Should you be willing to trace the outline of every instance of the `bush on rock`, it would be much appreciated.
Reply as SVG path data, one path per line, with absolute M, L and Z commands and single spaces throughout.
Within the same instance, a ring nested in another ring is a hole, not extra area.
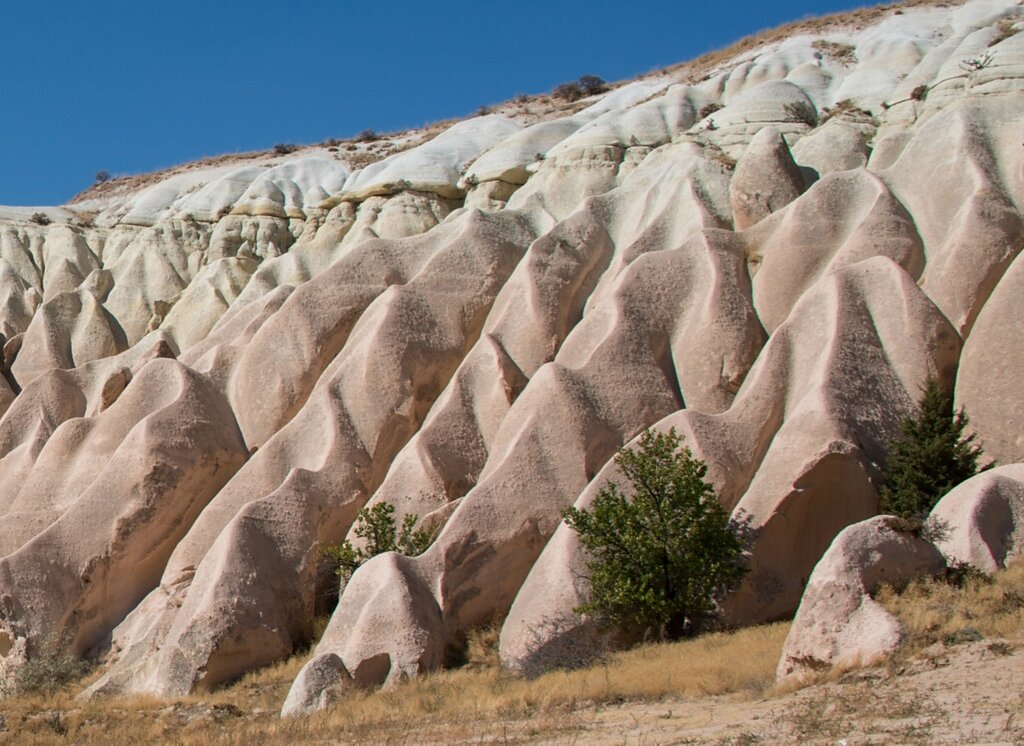
M 406 515 L 400 528 L 396 527 L 394 506 L 384 501 L 359 511 L 354 526 L 354 535 L 366 543 L 356 548 L 349 539 L 340 543 L 323 547 L 322 552 L 334 565 L 336 573 L 344 586 L 358 567 L 374 556 L 386 552 L 393 551 L 408 556 L 417 556 L 428 548 L 434 537 L 433 531 L 415 528 L 419 518 L 414 514 Z
M 943 391 L 935 378 L 929 378 L 924 387 L 915 416 L 902 420 L 900 436 L 891 444 L 880 492 L 880 508 L 882 512 L 912 519 L 925 517 L 943 496 L 962 482 L 978 473 L 992 467 L 991 463 L 979 468 L 982 448 L 975 443 L 975 434 L 964 435 L 970 420 L 962 409 L 954 413 L 952 399 Z

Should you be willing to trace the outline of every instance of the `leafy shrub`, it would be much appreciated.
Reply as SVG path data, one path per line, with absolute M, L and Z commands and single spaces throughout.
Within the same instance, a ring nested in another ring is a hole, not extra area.
M 365 545 L 357 548 L 349 540 L 323 547 L 321 551 L 334 565 L 336 574 L 344 587 L 357 568 L 374 556 L 386 552 L 395 551 L 407 556 L 415 556 L 425 552 L 435 536 L 431 530 L 415 528 L 420 518 L 414 514 L 406 515 L 400 528 L 396 530 L 395 507 L 383 501 L 367 508 L 361 509 L 357 515 L 354 528 L 355 536 L 366 541 Z
M 111 175 L 109 171 L 105 170 L 101 170 L 96 173 L 94 178 L 96 183 L 105 183 L 111 180 Z
M 576 611 L 591 615 L 603 626 L 653 629 L 661 638 L 693 634 L 710 618 L 719 596 L 738 582 L 744 571 L 739 562 L 743 547 L 738 530 L 716 498 L 713 487 L 704 480 L 708 468 L 683 445 L 674 428 L 667 433 L 644 431 L 637 449 L 621 448 L 614 460 L 633 488 L 630 498 L 613 481 L 599 491 L 590 509 L 569 508 L 562 514 L 565 521 L 576 533 L 587 551 L 592 599 Z
M 964 435 L 970 420 L 962 409 L 954 413 L 952 399 L 943 391 L 934 377 L 926 381 L 915 415 L 902 420 L 899 435 L 891 445 L 883 476 L 880 506 L 882 512 L 908 518 L 918 518 L 928 513 L 944 495 L 963 481 L 992 466 L 988 464 L 979 468 L 979 460 L 984 452 L 975 442 L 975 434 Z
M 14 669 L 5 681 L 0 682 L 0 694 L 7 696 L 17 696 L 29 694 L 38 694 L 53 695 L 66 685 L 81 678 L 88 673 L 90 665 L 72 654 L 67 643 L 50 643 L 42 650 Z
M 277 155 L 288 155 L 298 150 L 298 146 L 288 143 L 279 143 L 274 145 L 273 152 Z
M 36 212 L 31 215 L 30 220 L 34 223 L 38 225 L 44 226 L 48 225 L 52 222 L 50 218 L 46 213 L 40 212 Z

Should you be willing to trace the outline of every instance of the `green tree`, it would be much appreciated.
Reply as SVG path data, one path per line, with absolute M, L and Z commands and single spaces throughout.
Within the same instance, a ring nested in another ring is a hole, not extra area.
M 433 531 L 415 528 L 419 518 L 414 514 L 406 515 L 400 528 L 396 530 L 395 507 L 384 501 L 367 508 L 361 509 L 357 515 L 353 531 L 356 537 L 366 542 L 357 548 L 347 539 L 341 543 L 324 546 L 321 552 L 335 565 L 335 572 L 344 586 L 358 567 L 374 556 L 386 552 L 393 551 L 408 556 L 417 556 L 428 548 L 434 537 Z
M 914 416 L 901 421 L 900 434 L 891 445 L 884 471 L 880 497 L 880 508 L 883 513 L 916 519 L 925 516 L 945 494 L 965 480 L 990 467 L 991 463 L 978 468 L 983 449 L 975 442 L 975 434 L 965 435 L 969 420 L 963 409 L 954 412 L 952 399 L 944 392 L 936 379 L 932 377 L 926 381 Z
M 743 547 L 738 530 L 716 498 L 713 487 L 704 480 L 707 465 L 693 457 L 691 451 L 682 445 L 682 438 L 672 429 L 668 433 L 644 431 L 637 449 L 621 448 L 614 460 L 633 489 L 628 497 L 614 481 L 600 490 L 589 509 L 568 508 L 563 514 L 564 521 L 575 530 L 588 553 L 591 600 L 575 611 L 593 616 L 601 625 L 628 628 L 636 626 L 656 631 L 662 639 L 695 633 L 711 615 L 721 594 L 736 585 L 744 571 L 739 562 Z

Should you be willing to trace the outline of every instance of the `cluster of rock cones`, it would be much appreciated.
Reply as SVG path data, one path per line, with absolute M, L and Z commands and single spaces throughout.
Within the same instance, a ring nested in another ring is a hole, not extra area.
M 470 629 L 500 620 L 502 663 L 527 674 L 566 661 L 600 636 L 573 611 L 586 593 L 579 545 L 559 517 L 566 505 L 584 505 L 614 473 L 614 452 L 646 427 L 676 428 L 708 469 L 721 500 L 751 532 L 750 572 L 722 610 L 730 624 L 752 624 L 799 613 L 793 637 L 779 672 L 883 648 L 892 636 L 869 599 L 879 576 L 865 558 L 889 557 L 897 574 L 929 572 L 945 561 L 936 548 L 897 536 L 878 519 L 837 534 L 877 514 L 880 463 L 927 377 L 935 376 L 966 410 L 988 455 L 1004 465 L 1024 461 L 1024 403 L 1017 372 L 1024 355 L 1024 130 L 1024 9 L 1013 0 L 883 10 L 856 27 L 838 20 L 720 61 L 698 81 L 657 74 L 591 99 L 576 113 L 528 125 L 500 113 L 463 121 L 425 144 L 354 171 L 337 152 L 314 149 L 253 162 L 184 170 L 145 188 L 37 213 L 0 207 L 0 331 L 5 341 L 0 386 L 0 668 L 8 671 L 57 642 L 84 656 L 100 649 L 111 663 L 91 693 L 130 691 L 172 696 L 214 686 L 289 655 L 306 640 L 334 582 L 317 547 L 344 539 L 360 507 L 384 500 L 440 529 L 422 556 L 380 555 L 355 572 L 284 709 L 294 713 L 325 706 L 345 683 L 384 684 L 447 664 Z M 1008 466 L 1003 504 L 996 563 L 1016 551 L 1021 475 Z M 965 508 L 948 516 L 957 536 L 973 530 Z M 883 642 L 856 647 L 858 623 Z

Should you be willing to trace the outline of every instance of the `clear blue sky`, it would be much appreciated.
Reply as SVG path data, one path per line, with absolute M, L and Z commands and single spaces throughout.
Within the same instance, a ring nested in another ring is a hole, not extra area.
M 791 20 L 856 7 L 857 0 L 800 0 L 719 2 L 572 0 L 437 0 L 433 2 L 325 0 L 200 2 L 193 0 L 1 0 L 0 5 L 0 75 L 3 81 L 0 114 L 0 205 L 60 204 L 88 185 L 100 169 L 116 174 L 144 172 L 209 155 L 271 147 L 278 142 L 311 143 L 368 129 L 389 131 L 471 113 L 483 104 L 499 102 L 521 92 L 538 93 L 588 73 L 615 81 L 690 58 L 747 34 Z

